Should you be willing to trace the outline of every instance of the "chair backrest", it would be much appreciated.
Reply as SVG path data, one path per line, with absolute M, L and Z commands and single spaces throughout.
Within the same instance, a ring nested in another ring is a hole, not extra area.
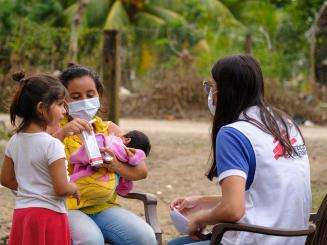
M 320 245 L 327 244 L 327 195 L 326 195 L 316 215 L 314 223 L 316 226 L 316 232 L 311 235 L 309 235 L 306 241 L 306 245 Z

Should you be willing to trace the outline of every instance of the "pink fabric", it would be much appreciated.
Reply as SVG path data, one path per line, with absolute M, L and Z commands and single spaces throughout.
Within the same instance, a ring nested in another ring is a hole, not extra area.
M 142 162 L 146 157 L 144 152 L 139 149 L 135 149 L 135 153 L 133 156 L 129 156 L 126 151 L 126 147 L 120 137 L 112 136 L 105 136 L 102 134 L 97 134 L 95 135 L 99 148 L 103 148 L 106 147 L 111 149 L 114 153 L 118 160 L 122 162 L 130 165 L 135 166 Z M 70 159 L 70 163 L 74 166 L 73 173 L 70 177 L 71 180 L 75 182 L 79 179 L 83 177 L 89 176 L 96 172 L 97 170 L 91 166 L 84 145 L 82 145 L 78 150 L 71 155 Z M 133 186 L 133 182 L 120 177 L 119 183 L 115 191 L 120 195 L 126 195 L 132 190 Z M 109 181 L 109 176 L 105 175 L 100 181 Z

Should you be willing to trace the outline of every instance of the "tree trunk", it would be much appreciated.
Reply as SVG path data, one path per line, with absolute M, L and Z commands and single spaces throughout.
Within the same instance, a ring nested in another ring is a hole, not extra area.
M 88 3 L 88 0 L 78 0 L 77 3 L 78 5 L 77 10 L 73 18 L 71 26 L 71 34 L 69 52 L 69 56 L 71 61 L 75 62 L 77 61 L 78 49 L 78 29 L 80 25 L 81 21 L 85 11 L 85 9 Z
M 252 53 L 252 35 L 249 33 L 247 33 L 245 38 L 244 49 L 245 49 L 245 53 L 251 55 Z
M 103 81 L 107 94 L 107 98 L 109 106 L 108 120 L 113 122 L 117 124 L 119 123 L 120 111 L 120 102 L 119 93 L 121 81 L 121 63 L 120 56 L 121 40 L 120 33 L 116 30 L 112 30 L 108 31 L 104 30 L 104 35 L 102 68 L 103 76 Z
M 317 83 L 325 85 L 327 85 L 327 1 L 325 1 L 325 2 L 320 9 L 316 20 L 314 26 L 313 31 L 314 29 L 314 43 L 312 48 L 313 55 L 312 53 L 313 59 L 314 75 Z

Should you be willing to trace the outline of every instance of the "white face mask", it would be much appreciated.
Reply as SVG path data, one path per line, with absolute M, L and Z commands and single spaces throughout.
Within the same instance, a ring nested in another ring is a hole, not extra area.
M 70 116 L 74 118 L 80 118 L 89 121 L 95 116 L 97 112 L 100 107 L 99 97 L 94 97 L 94 98 L 76 101 L 69 103 L 68 104 L 68 111 Z
M 214 117 L 216 109 L 216 105 L 214 105 L 213 94 L 212 95 L 212 91 L 210 88 L 210 91 L 208 95 L 208 107 L 210 112 Z

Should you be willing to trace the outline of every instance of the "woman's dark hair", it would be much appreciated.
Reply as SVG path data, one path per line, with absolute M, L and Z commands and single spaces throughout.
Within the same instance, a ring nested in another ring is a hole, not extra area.
M 253 124 L 279 141 L 284 151 L 284 156 L 290 156 L 297 153 L 292 146 L 289 137 L 289 126 L 290 122 L 294 125 L 301 134 L 300 130 L 291 118 L 285 113 L 267 104 L 264 98 L 264 82 L 262 72 L 259 64 L 254 58 L 248 55 L 235 55 L 228 56 L 218 61 L 212 68 L 211 73 L 217 88 L 217 104 L 212 126 L 212 141 L 213 161 L 210 169 L 206 176 L 211 180 L 217 176 L 216 159 L 216 139 L 218 131 L 224 126 L 239 120 L 239 116 L 243 112 L 244 120 Z M 260 113 L 260 118 L 261 122 L 247 115 L 246 110 L 252 106 L 258 106 Z
M 52 104 L 57 101 L 65 99 L 67 95 L 66 89 L 59 81 L 59 80 L 51 76 L 43 74 L 31 76 L 26 78 L 23 72 L 19 72 L 12 75 L 13 80 L 19 82 L 19 86 L 14 97 L 10 107 L 10 118 L 12 126 L 16 126 L 16 121 L 17 117 L 20 117 L 22 121 L 21 121 L 16 130 L 16 132 L 19 132 L 26 128 L 31 122 L 37 123 L 39 125 L 44 128 L 47 126 L 49 118 L 47 118 L 43 115 L 38 112 L 37 107 L 40 101 L 48 112 Z
M 129 138 L 131 139 L 127 146 L 132 148 L 139 149 L 143 150 L 146 156 L 148 156 L 150 152 L 151 148 L 151 145 L 148 137 L 142 132 L 135 130 L 133 130 L 124 135 L 124 137 Z
M 103 85 L 100 81 L 99 75 L 93 70 L 89 68 L 72 63 L 69 63 L 67 68 L 63 71 L 59 77 L 59 78 L 63 85 L 67 88 L 69 84 L 70 81 L 76 78 L 85 77 L 83 76 L 88 76 L 93 79 L 94 82 L 96 86 L 97 91 L 101 97 L 102 95 L 104 90 Z

